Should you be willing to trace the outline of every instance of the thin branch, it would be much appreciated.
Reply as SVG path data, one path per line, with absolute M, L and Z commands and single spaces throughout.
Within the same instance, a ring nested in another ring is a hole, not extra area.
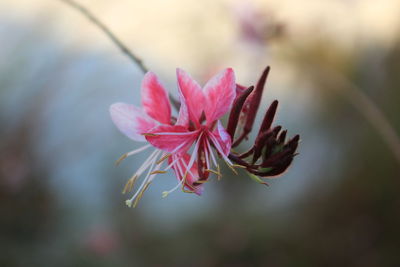
M 142 60 L 131 51 L 121 40 L 117 38 L 115 34 L 102 22 L 89 10 L 75 1 L 73 0 L 60 0 L 72 8 L 78 11 L 103 32 L 120 50 L 123 54 L 127 56 L 135 65 L 139 67 L 142 72 L 144 73 L 148 72 L 148 68 L 143 64 Z M 176 110 L 179 110 L 180 102 L 169 92 L 169 97 L 172 103 Z
M 86 8 L 80 4 L 72 0 L 59 0 L 61 1 L 78 11 L 83 15 L 103 32 L 121 51 L 124 54 L 136 65 L 138 66 L 143 73 L 146 73 L 148 70 L 144 65 L 141 59 L 129 50 L 125 44 L 121 40 L 117 38 L 115 34 L 90 11 Z

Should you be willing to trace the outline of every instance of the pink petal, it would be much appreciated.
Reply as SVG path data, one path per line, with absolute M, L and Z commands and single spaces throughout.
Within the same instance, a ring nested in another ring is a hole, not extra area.
M 229 67 L 212 78 L 208 81 L 204 88 L 204 92 L 206 103 L 206 107 L 204 107 L 207 123 L 209 125 L 222 116 L 230 109 L 233 102 L 236 96 L 236 91 L 235 76 L 233 70 Z
M 236 84 L 236 95 L 235 100 L 239 97 L 240 97 L 241 94 L 248 89 L 248 88 L 239 84 Z
M 219 152 L 224 154 L 226 157 L 230 152 L 230 151 L 232 143 L 231 137 L 226 130 L 225 130 L 220 121 L 218 121 L 217 126 L 217 127 L 212 134 L 214 138 L 211 139 L 216 141 L 218 144 L 219 145 L 215 144 L 215 146 Z M 221 152 L 219 148 L 221 148 L 222 151 Z
M 177 73 L 178 85 L 180 91 L 186 100 L 186 102 L 189 112 L 191 120 L 197 124 L 199 124 L 199 120 L 204 109 L 205 98 L 202 90 L 200 86 L 196 81 L 192 79 L 192 77 L 184 71 L 180 69 L 177 69 Z
M 142 105 L 144 110 L 149 116 L 163 124 L 171 124 L 171 108 L 169 99 L 168 94 L 166 90 L 157 77 L 153 72 L 147 72 L 144 77 L 142 84 L 141 90 L 142 100 Z
M 236 84 L 236 96 L 240 95 L 241 94 L 245 91 L 246 91 L 247 87 L 244 86 L 239 84 Z
M 202 195 L 204 188 L 203 189 L 203 184 L 195 185 L 193 184 L 198 181 L 199 177 L 199 176 L 197 168 L 197 164 L 195 162 L 190 169 L 190 173 L 188 171 L 185 179 L 185 187 L 186 189 L 194 192 L 198 195 Z M 184 177 L 186 170 L 186 167 L 189 163 L 190 159 L 190 154 L 186 153 L 181 156 L 181 158 L 185 163 L 187 165 L 185 165 L 178 161 L 178 162 L 174 164 L 172 168 L 174 169 L 177 179 L 181 181 Z M 171 163 L 173 159 L 170 156 L 169 161 Z M 183 176 L 182 174 L 183 171 Z
M 110 111 L 111 117 L 114 123 L 121 132 L 130 138 L 136 141 L 145 141 L 145 138 L 141 134 L 148 131 L 157 125 L 156 121 L 155 121 L 139 108 L 129 104 L 121 103 L 116 103 L 110 106 Z
M 185 98 L 180 94 L 179 96 L 180 100 L 180 108 L 176 124 L 177 125 L 183 126 L 187 128 L 189 127 L 189 113 Z
M 155 147 L 168 152 L 173 153 L 183 153 L 187 151 L 193 143 L 196 138 L 198 134 L 198 131 L 194 131 L 192 132 L 188 131 L 186 127 L 180 126 L 160 125 L 150 130 L 146 136 L 146 140 Z

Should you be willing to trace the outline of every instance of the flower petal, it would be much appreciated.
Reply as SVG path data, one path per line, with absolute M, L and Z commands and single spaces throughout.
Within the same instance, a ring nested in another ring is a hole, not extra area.
M 230 109 L 233 102 L 236 96 L 236 91 L 235 76 L 233 70 L 230 68 L 224 70 L 209 80 L 205 86 L 203 90 L 205 97 L 205 105 L 204 109 L 206 117 L 207 123 L 209 125 L 222 116 Z
M 188 106 L 189 114 L 191 119 L 194 123 L 199 124 L 199 120 L 204 109 L 205 98 L 202 90 L 199 84 L 194 80 L 193 80 L 191 76 L 184 71 L 178 68 L 177 71 L 178 87 L 181 93 L 186 100 L 187 108 Z
M 181 181 L 185 178 L 185 185 L 184 183 L 185 188 L 191 191 L 192 191 L 198 195 L 202 195 L 204 189 L 204 185 L 202 183 L 196 184 L 198 182 L 199 178 L 197 167 L 197 164 L 193 164 L 189 172 L 187 169 L 190 160 L 190 156 L 187 152 L 181 156 L 181 159 L 176 162 L 172 167 L 174 169 L 177 179 Z M 169 158 L 169 160 L 171 163 L 173 159 Z M 186 172 L 187 172 L 186 177 L 184 177 Z
M 155 147 L 168 152 L 173 153 L 183 153 L 187 151 L 193 143 L 196 138 L 198 134 L 198 131 L 188 131 L 186 127 L 180 126 L 160 125 L 148 131 L 146 136 L 146 140 Z
M 153 72 L 147 72 L 144 77 L 142 84 L 141 90 L 142 100 L 142 105 L 144 110 L 149 116 L 163 124 L 171 124 L 171 107 L 167 91 Z
M 240 96 L 242 93 L 246 91 L 246 89 L 247 89 L 249 88 L 239 84 L 236 84 L 236 97 Z
M 110 111 L 111 117 L 114 123 L 120 131 L 128 137 L 136 141 L 145 141 L 145 137 L 141 134 L 147 132 L 156 126 L 157 122 L 155 121 L 139 108 L 133 105 L 122 103 L 116 103 L 110 106 Z
M 218 144 L 214 144 L 218 151 L 226 156 L 230 153 L 230 151 L 232 143 L 231 137 L 226 130 L 225 130 L 220 121 L 218 121 L 217 126 L 217 127 L 212 134 L 214 138 L 211 139 Z
M 177 125 L 183 126 L 187 128 L 189 127 L 189 113 L 185 98 L 184 98 L 182 94 L 179 94 L 180 102 L 180 108 L 176 124 Z

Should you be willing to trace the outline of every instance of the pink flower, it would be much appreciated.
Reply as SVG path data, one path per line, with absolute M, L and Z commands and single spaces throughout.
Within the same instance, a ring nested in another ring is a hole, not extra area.
M 173 154 L 172 160 L 176 157 L 183 159 L 183 163 L 181 167 L 175 166 L 173 167 L 178 177 L 185 186 L 193 192 L 201 195 L 203 184 L 207 180 L 210 173 L 215 173 L 219 174 L 219 167 L 213 152 L 212 146 L 230 167 L 233 165 L 228 158 L 231 147 L 232 141 L 230 136 L 223 127 L 219 120 L 223 115 L 229 111 L 236 96 L 236 89 L 235 78 L 233 70 L 229 68 L 221 72 L 209 80 L 203 89 L 185 71 L 177 69 L 178 86 L 180 94 L 181 104 L 180 112 L 182 124 L 178 125 L 163 125 L 157 126 L 150 130 L 145 134 L 147 139 L 153 146 L 169 153 Z M 186 153 L 193 144 L 194 146 L 190 156 Z M 212 170 L 214 165 L 218 170 Z M 170 192 L 163 192 L 166 195 Z
M 167 91 L 152 71 L 145 74 L 142 84 L 142 107 L 121 103 L 113 104 L 110 108 L 111 117 L 119 130 L 130 138 L 136 141 L 150 143 L 123 155 L 117 163 L 129 156 L 140 152 L 152 146 L 156 148 L 144 162 L 134 175 L 129 179 L 122 193 L 130 192 L 138 178 L 147 171 L 146 175 L 141 184 L 133 196 L 125 202 L 130 206 L 135 206 L 157 174 L 173 169 L 179 182 L 173 189 L 163 192 L 163 198 L 180 187 L 186 192 L 202 195 L 204 184 L 212 173 L 221 176 L 215 153 L 222 158 L 229 167 L 240 167 L 245 169 L 253 179 L 262 184 L 267 184 L 258 177 L 269 177 L 281 174 L 289 167 L 295 155 L 299 140 L 299 134 L 286 142 L 286 131 L 281 131 L 281 126 L 271 127 L 278 104 L 275 100 L 267 110 L 253 146 L 248 151 L 241 154 L 231 152 L 231 148 L 240 144 L 252 130 L 270 68 L 266 67 L 255 87 L 246 88 L 235 83 L 235 75 L 232 69 L 226 69 L 210 79 L 203 88 L 185 72 L 177 68 L 177 76 L 180 105 L 178 117 L 173 117 Z M 230 110 L 227 131 L 222 125 L 219 119 Z M 240 132 L 240 136 L 232 143 L 236 132 Z M 162 168 L 163 162 L 168 162 L 166 167 Z M 252 156 L 250 161 L 245 159 Z
M 158 126 L 171 127 L 173 118 L 171 115 L 171 107 L 167 92 L 155 74 L 151 72 L 147 72 L 144 77 L 141 88 L 142 100 L 142 109 L 131 104 L 119 103 L 111 104 L 110 111 L 111 117 L 114 123 L 120 131 L 128 137 L 136 141 L 143 142 L 147 142 L 143 134 Z M 163 173 L 170 168 L 180 164 L 184 159 L 179 158 L 168 166 L 164 171 L 160 170 L 163 161 L 170 155 L 156 148 L 144 162 L 134 175 L 128 181 L 122 193 L 126 193 L 131 191 L 137 179 L 147 170 L 147 174 L 144 179 L 141 185 L 132 198 L 126 201 L 128 206 L 135 206 L 142 196 L 144 192 L 153 180 L 157 173 Z M 123 155 L 117 162 L 117 163 L 129 156 L 136 154 L 152 146 L 148 144 L 144 146 Z M 177 120 L 175 127 L 184 127 L 179 125 L 187 125 L 187 122 L 182 119 L 188 116 L 180 113 Z
M 178 69 L 177 74 L 181 105 L 177 119 L 172 117 L 170 103 L 167 92 L 154 73 L 148 72 L 145 76 L 142 83 L 142 108 L 123 103 L 115 103 L 110 108 L 112 120 L 120 131 L 133 140 L 141 142 L 148 141 L 151 145 L 147 145 L 123 155 L 118 162 L 127 157 L 140 152 L 152 146 L 156 148 L 127 183 L 123 191 L 125 193 L 131 191 L 137 179 L 147 170 L 147 174 L 134 196 L 126 201 L 128 206 L 136 205 L 145 191 L 158 173 L 163 173 L 172 168 L 180 182 L 173 189 L 163 192 L 164 197 L 181 186 L 183 191 L 195 193 L 201 195 L 203 191 L 203 183 L 207 180 L 210 173 L 215 173 L 219 175 L 219 167 L 212 149 L 213 146 L 229 165 L 233 165 L 227 157 L 231 147 L 231 138 L 225 130 L 218 119 L 229 111 L 236 95 L 235 77 L 232 69 L 226 69 L 211 79 L 203 89 L 184 71 Z M 162 162 L 168 158 L 168 166 L 161 171 Z M 191 154 L 187 153 L 193 145 L 193 150 Z M 212 170 L 213 166 L 217 167 L 217 171 Z

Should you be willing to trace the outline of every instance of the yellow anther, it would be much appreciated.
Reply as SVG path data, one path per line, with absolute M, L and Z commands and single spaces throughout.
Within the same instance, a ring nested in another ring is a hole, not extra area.
M 230 166 L 230 164 L 226 162 L 227 166 L 237 175 L 238 175 L 238 173 L 232 166 L 231 164 Z
M 166 154 L 166 155 L 159 159 L 156 163 L 157 164 L 159 164 L 171 156 L 171 154 Z
M 185 189 L 186 179 L 188 172 L 187 170 L 186 173 L 184 175 L 182 185 L 182 191 L 186 193 L 194 193 L 194 191 Z
M 183 185 L 182 187 L 182 191 L 185 193 L 196 193 L 194 191 L 185 189 Z
M 135 200 L 133 204 L 134 209 L 135 208 L 142 197 L 144 193 L 147 189 L 151 183 L 152 182 L 147 182 L 149 183 L 145 184 L 143 188 L 138 195 Z
M 217 171 L 210 169 L 206 169 L 205 171 L 213 173 L 217 175 L 218 176 L 222 176 L 221 173 L 220 173 Z
M 124 188 L 122 192 L 122 194 L 125 194 L 131 191 L 138 177 L 139 176 L 135 175 L 129 179 Z
M 125 194 L 131 191 L 133 186 L 132 182 L 133 181 L 129 179 L 125 186 L 124 187 L 122 191 L 122 194 Z
M 157 174 L 163 174 L 167 172 L 165 171 L 157 170 L 152 172 L 151 171 L 150 175 Z
M 233 164 L 232 167 L 234 167 L 246 169 L 246 166 L 241 165 L 237 164 Z
M 122 155 L 115 163 L 116 167 L 117 166 L 126 158 L 127 158 L 128 154 L 129 153 L 126 153 Z
M 157 134 L 149 133 L 143 133 L 140 135 L 147 136 L 159 136 Z

